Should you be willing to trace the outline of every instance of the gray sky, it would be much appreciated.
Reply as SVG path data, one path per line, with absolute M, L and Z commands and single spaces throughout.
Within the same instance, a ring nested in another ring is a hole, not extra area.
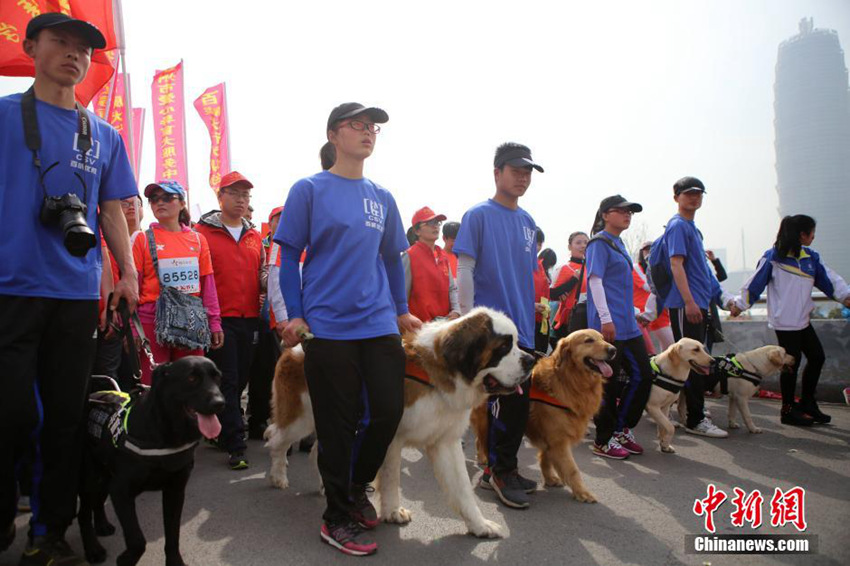
M 206 88 L 224 80 L 228 87 L 232 165 L 255 183 L 253 203 L 259 220 L 280 203 L 295 180 L 319 171 L 318 155 L 329 110 L 341 102 L 356 101 L 385 108 L 390 117 L 366 166 L 366 175 L 393 192 L 407 226 L 414 211 L 425 204 L 457 221 L 468 207 L 493 195 L 492 155 L 502 141 L 526 143 L 547 172 L 534 174 L 531 187 L 519 204 L 531 213 L 562 261 L 566 258 L 566 235 L 577 229 L 589 230 L 599 200 L 616 192 L 645 205 L 632 224 L 655 238 L 675 209 L 671 186 L 678 177 L 695 174 L 709 190 L 698 219 L 708 247 L 725 248 L 730 269 L 742 268 L 741 231 L 746 233 L 746 259 L 750 267 L 772 242 L 779 221 L 773 146 L 773 83 L 778 43 L 796 33 L 799 18 L 813 16 L 815 27 L 836 29 L 845 49 L 850 41 L 850 2 L 843 0 L 712 0 L 572 2 L 435 1 L 415 4 L 393 1 L 263 2 L 124 0 L 133 105 L 150 109 L 152 73 L 184 59 L 191 198 L 206 211 L 216 204 L 208 182 L 209 135 L 191 103 Z M 153 180 L 153 129 L 147 116 L 141 183 Z M 30 80 L 1 77 L 0 96 L 25 89 Z

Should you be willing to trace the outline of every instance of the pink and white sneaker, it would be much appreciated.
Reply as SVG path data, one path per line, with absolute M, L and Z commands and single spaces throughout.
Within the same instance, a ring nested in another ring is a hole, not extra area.
M 617 432 L 614 436 L 621 447 L 631 454 L 639 455 L 643 454 L 644 450 L 642 446 L 636 442 L 634 435 L 629 428 L 624 428 L 622 432 Z

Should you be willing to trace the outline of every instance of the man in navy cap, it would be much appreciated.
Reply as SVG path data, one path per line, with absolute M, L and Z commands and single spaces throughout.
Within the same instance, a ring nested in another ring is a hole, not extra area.
M 23 49 L 34 60 L 35 82 L 29 91 L 0 99 L 0 258 L 0 389 L 0 432 L 4 449 L 0 453 L 0 552 L 9 547 L 15 535 L 16 464 L 35 442 L 31 502 L 32 512 L 29 540 L 20 565 L 87 564 L 75 556 L 63 536 L 75 516 L 82 420 L 94 351 L 102 261 L 99 240 L 101 231 L 121 271 L 110 309 L 124 298 L 132 311 L 138 299 L 138 283 L 120 199 L 138 195 L 135 179 L 120 135 L 110 126 L 75 104 L 75 86 L 85 79 L 94 49 L 106 47 L 104 36 L 93 24 L 58 13 L 45 13 L 30 20 Z

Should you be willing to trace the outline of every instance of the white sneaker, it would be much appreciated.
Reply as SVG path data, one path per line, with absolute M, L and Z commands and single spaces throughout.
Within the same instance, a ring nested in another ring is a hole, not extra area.
M 686 432 L 693 434 L 714 438 L 725 438 L 728 436 L 728 432 L 721 429 L 712 423 L 710 419 L 705 418 L 693 428 L 685 428 Z

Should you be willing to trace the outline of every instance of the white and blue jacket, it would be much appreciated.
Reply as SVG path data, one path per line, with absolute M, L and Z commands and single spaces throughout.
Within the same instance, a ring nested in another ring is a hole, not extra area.
M 788 256 L 780 257 L 777 251 L 772 248 L 765 252 L 758 264 L 756 271 L 744 285 L 739 296 L 735 297 L 735 305 L 745 311 L 757 301 L 766 287 L 768 291 L 767 299 L 769 325 L 772 329 L 789 331 L 805 329 L 809 324 L 809 315 L 815 307 L 811 295 L 814 286 L 838 302 L 843 302 L 850 294 L 850 288 L 844 280 L 821 261 L 818 253 L 808 247 L 802 247 L 799 257 Z

